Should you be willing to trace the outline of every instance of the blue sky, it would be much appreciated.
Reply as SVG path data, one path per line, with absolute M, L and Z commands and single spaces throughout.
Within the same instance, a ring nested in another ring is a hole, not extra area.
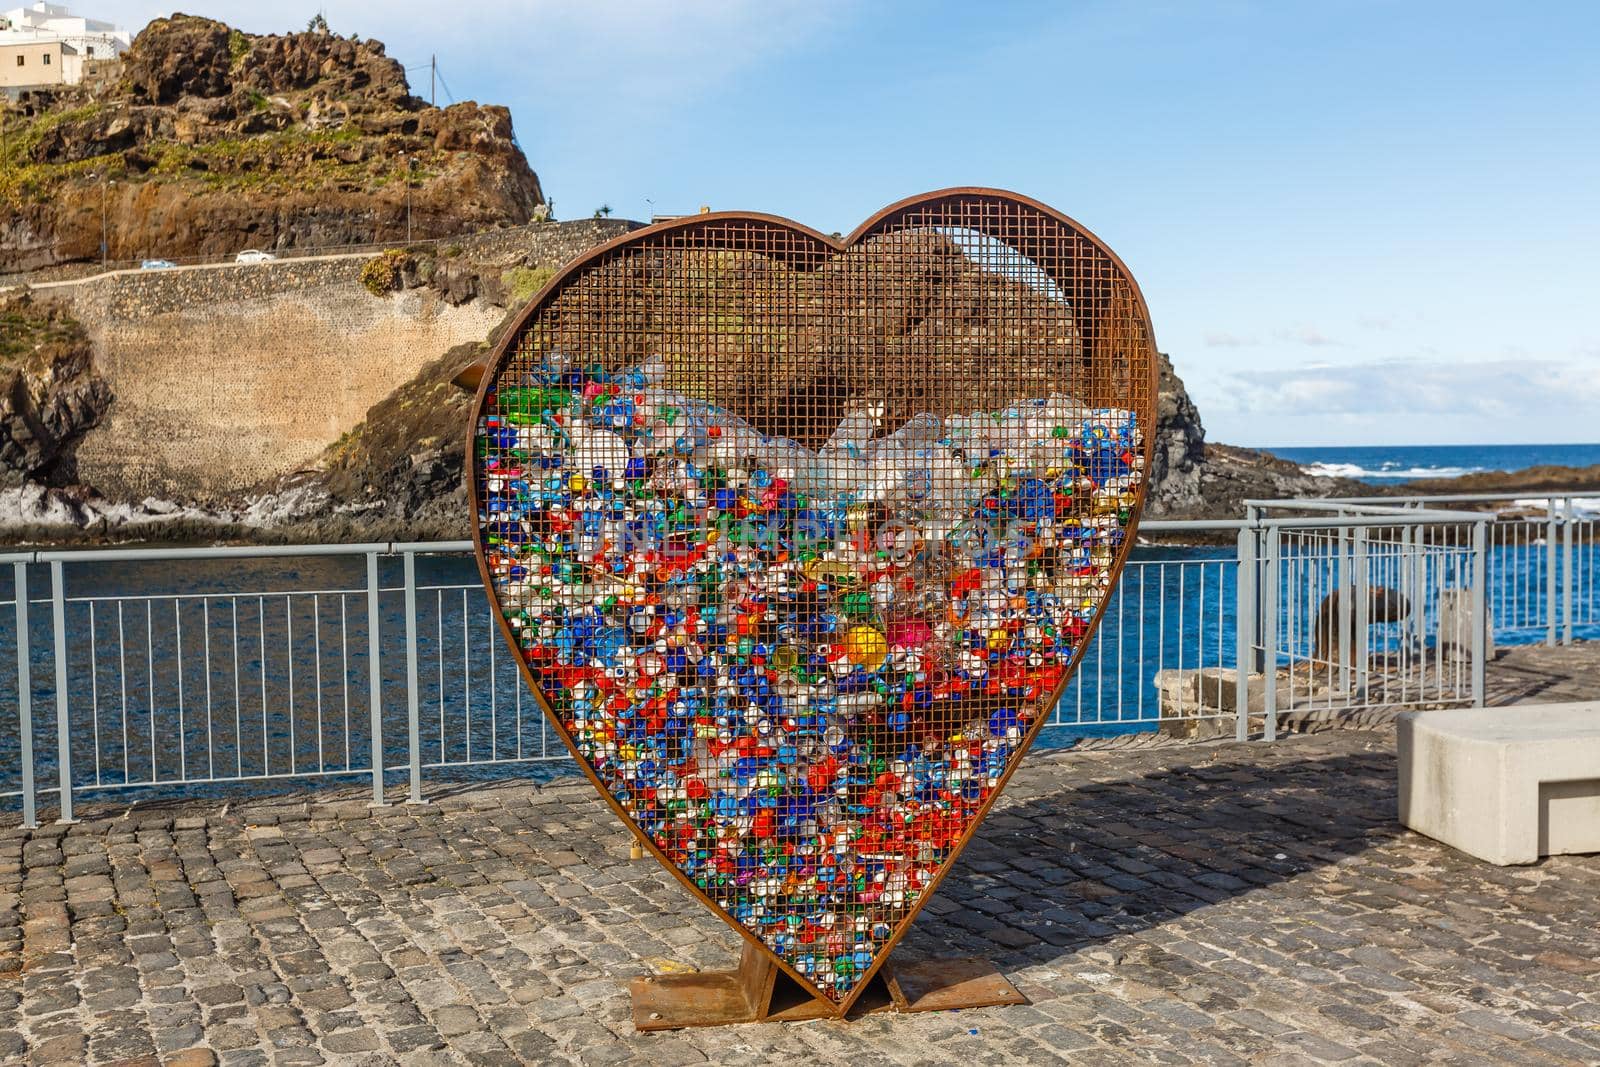
M 1259 445 L 1600 441 L 1600 4 L 1429 2 L 1034 3 L 909 3 L 767 0 L 421 3 L 322 3 L 333 30 L 382 39 L 426 95 L 428 54 L 435 52 L 452 96 L 510 105 L 519 139 L 562 218 L 588 214 L 604 202 L 631 218 L 711 207 L 772 211 L 826 230 L 847 231 L 877 208 L 908 194 L 956 184 L 993 185 L 1032 194 L 1078 219 L 1122 254 L 1146 290 L 1158 339 L 1192 389 L 1212 440 Z M 302 28 L 319 5 L 190 0 L 182 6 L 260 33 Z M 75 10 L 135 26 L 171 8 L 138 0 L 73 0 Z

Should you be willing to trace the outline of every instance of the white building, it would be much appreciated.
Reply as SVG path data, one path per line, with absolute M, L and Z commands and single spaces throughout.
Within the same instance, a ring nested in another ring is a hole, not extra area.
M 25 43 L 10 43 L 0 40 L 0 92 L 11 98 L 21 91 L 78 83 L 82 80 L 82 59 L 71 46 L 59 40 L 32 40 Z
M 84 62 L 118 58 L 131 45 L 131 34 L 110 22 L 74 15 L 63 5 L 38 0 L 31 5 L 0 12 L 0 46 L 61 42 Z

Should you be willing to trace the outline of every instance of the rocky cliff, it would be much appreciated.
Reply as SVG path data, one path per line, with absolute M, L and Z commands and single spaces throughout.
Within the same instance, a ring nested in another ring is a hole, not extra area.
M 0 299 L 0 488 L 18 488 L 27 483 L 55 487 L 71 486 L 76 480 L 75 449 L 85 434 L 100 421 L 111 401 L 110 387 L 94 368 L 90 343 L 82 327 L 58 307 L 37 304 L 25 295 Z
M 1169 355 L 1160 355 L 1158 434 L 1148 504 L 1151 518 L 1236 518 L 1243 514 L 1243 500 L 1362 495 L 1375 495 L 1374 487 L 1354 480 L 1311 475 L 1297 464 L 1263 451 L 1207 443 L 1199 411 L 1174 369 Z
M 225 256 L 245 247 L 265 249 L 403 240 L 409 211 L 415 237 L 443 236 L 526 221 L 538 215 L 545 196 L 514 138 L 507 108 L 466 102 L 438 109 L 411 94 L 401 64 L 385 55 L 382 43 L 314 32 L 267 36 L 247 35 L 211 19 L 177 15 L 150 23 L 134 40 L 118 80 L 99 87 L 32 93 L 1 114 L 5 160 L 0 170 L 0 273 L 99 258 L 103 219 L 109 258 Z

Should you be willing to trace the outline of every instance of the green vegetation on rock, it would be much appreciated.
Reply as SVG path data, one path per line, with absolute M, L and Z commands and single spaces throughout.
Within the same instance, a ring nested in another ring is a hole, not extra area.
M 519 266 L 505 272 L 501 277 L 509 292 L 510 305 L 515 307 L 525 303 L 555 276 L 555 269 L 546 267 L 523 267 Z
M 52 305 L 39 306 L 24 298 L 9 298 L 0 303 L 0 366 L 13 366 L 42 349 L 55 344 L 77 343 L 85 336 L 82 326 Z
M 361 267 L 360 280 L 364 287 L 377 296 L 382 296 L 399 287 L 404 266 L 409 256 L 404 249 L 388 249 L 369 260 Z

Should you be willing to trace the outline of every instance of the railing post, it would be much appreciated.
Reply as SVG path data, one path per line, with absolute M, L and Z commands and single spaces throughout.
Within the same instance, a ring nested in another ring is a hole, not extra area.
M 29 605 L 26 561 L 14 562 L 14 590 L 17 639 L 17 676 L 23 818 L 23 827 L 31 829 L 37 827 L 35 776 L 33 745 L 31 659 L 29 627 Z
M 1262 599 L 1263 615 L 1262 636 L 1264 684 L 1264 740 L 1271 742 L 1276 740 L 1278 615 L 1280 532 L 1278 526 L 1269 526 L 1265 532 L 1265 563 L 1263 579 L 1264 590 Z
M 1369 634 L 1370 623 L 1371 589 L 1367 550 L 1367 527 L 1357 526 L 1351 530 L 1352 550 L 1352 567 L 1355 583 L 1354 609 L 1353 654 L 1355 676 L 1352 695 L 1364 703 L 1367 698 L 1370 665 Z
M 1257 569 L 1251 574 L 1252 589 L 1258 592 L 1253 599 L 1252 607 L 1254 614 L 1251 620 L 1251 631 L 1253 636 L 1259 635 L 1263 630 L 1260 598 L 1259 563 L 1264 553 L 1264 534 L 1260 525 L 1262 511 L 1258 506 L 1246 505 L 1246 520 L 1252 539 L 1251 559 L 1257 561 Z M 1252 641 L 1251 670 L 1258 672 L 1263 669 L 1264 651 L 1257 651 Z
M 415 553 L 408 550 L 403 553 L 406 628 L 408 723 L 409 794 L 407 803 L 424 804 L 421 788 L 420 727 L 416 599 Z
M 1238 569 L 1236 577 L 1236 619 L 1235 652 L 1237 685 L 1236 694 L 1236 741 L 1246 741 L 1249 735 L 1249 683 L 1255 643 L 1256 581 L 1255 531 L 1243 527 L 1237 534 Z
M 1413 527 L 1408 525 L 1400 529 L 1400 543 L 1396 579 L 1399 587 L 1397 591 L 1413 609 L 1405 612 L 1400 621 L 1400 631 L 1403 648 L 1409 650 L 1418 636 L 1418 616 L 1417 603 L 1411 596 L 1416 559 L 1419 548 L 1413 545 Z M 1409 655 L 1408 651 L 1401 655 Z
M 372 779 L 372 806 L 386 806 L 384 771 L 384 748 L 382 732 L 382 687 L 379 576 L 378 555 L 374 550 L 366 555 L 368 628 L 370 735 Z
M 1336 620 L 1329 620 L 1337 626 L 1333 647 L 1336 660 L 1332 666 L 1337 668 L 1338 690 L 1351 694 L 1351 672 L 1353 651 L 1351 647 L 1355 624 L 1353 610 L 1358 595 L 1356 591 L 1359 580 L 1351 571 L 1354 565 L 1350 542 L 1352 531 L 1348 528 L 1342 528 L 1337 531 L 1336 601 L 1335 610 Z
M 1472 587 L 1473 629 L 1471 640 L 1472 665 L 1471 670 L 1472 707 L 1485 707 L 1486 649 L 1486 638 L 1488 623 L 1486 585 L 1488 520 L 1480 520 L 1473 525 Z
M 1562 608 L 1563 626 L 1562 644 L 1571 645 L 1573 638 L 1574 543 L 1575 537 L 1576 517 L 1573 499 L 1569 497 L 1564 499 Z
M 63 563 L 59 560 L 51 561 L 53 630 L 57 721 L 60 823 L 74 823 L 71 772 L 71 743 L 69 719 L 69 704 Z
M 1559 519 L 1556 509 L 1556 501 L 1552 498 L 1547 499 L 1546 548 L 1546 638 L 1545 645 L 1552 647 L 1557 644 L 1557 580 Z

